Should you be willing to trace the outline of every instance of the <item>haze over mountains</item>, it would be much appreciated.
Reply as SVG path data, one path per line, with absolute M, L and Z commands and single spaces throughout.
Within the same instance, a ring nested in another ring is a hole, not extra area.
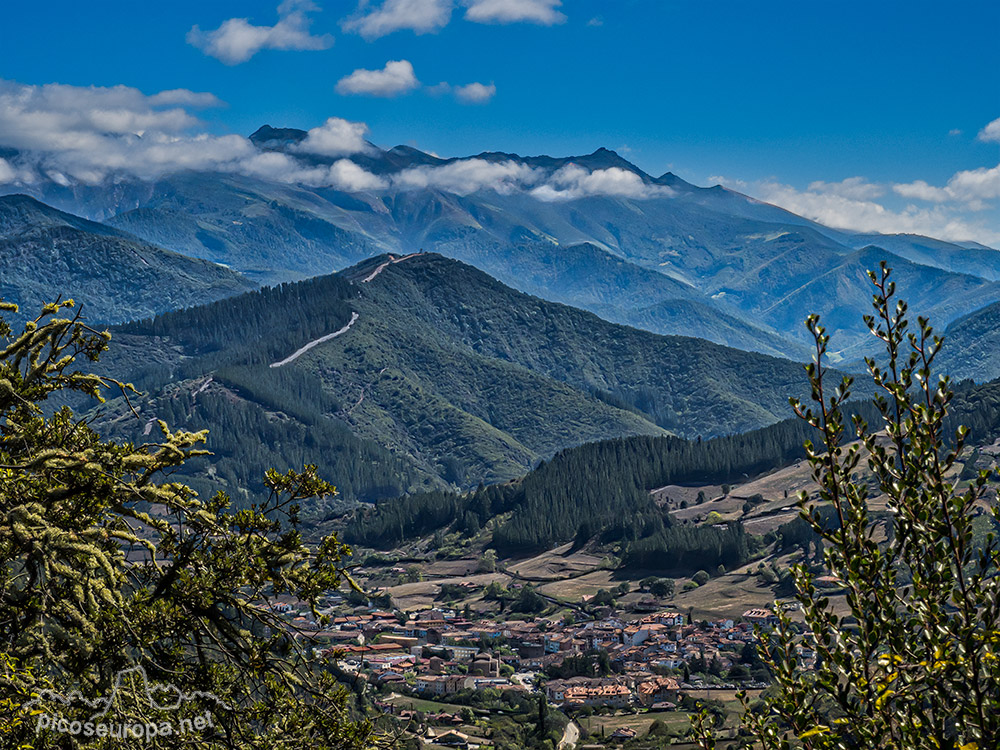
M 855 235 L 831 229 L 720 187 L 698 188 L 669 173 L 654 178 L 606 148 L 575 158 L 525 157 L 497 152 L 446 160 L 407 146 L 383 150 L 368 143 L 347 155 L 310 153 L 306 131 L 263 127 L 251 137 L 262 159 L 298 170 L 283 177 L 186 171 L 147 181 L 123 177 L 89 185 L 52 180 L 19 188 L 103 222 L 80 218 L 21 194 L 0 198 L 0 244 L 4 297 L 32 308 L 62 292 L 85 301 L 92 318 L 105 323 L 144 319 L 118 328 L 103 370 L 147 391 L 136 403 L 142 422 L 121 404 L 99 417 L 106 430 L 138 441 L 150 436 L 156 417 L 176 426 L 211 429 L 214 459 L 193 462 L 194 482 L 255 496 L 264 469 L 320 462 L 350 500 L 374 500 L 411 491 L 466 487 L 514 478 L 568 446 L 629 435 L 710 436 L 747 431 L 788 417 L 787 397 L 806 394 L 801 362 L 810 356 L 805 314 L 819 312 L 833 335 L 833 360 L 851 368 L 873 345 L 861 317 L 871 304 L 867 270 L 886 260 L 913 312 L 927 315 L 954 340 L 943 356 L 957 374 L 983 381 L 1000 375 L 1000 357 L 992 356 L 1000 298 L 1000 252 L 914 236 Z
M 331 273 L 383 251 L 404 254 L 423 249 L 465 261 L 520 290 L 594 311 L 606 319 L 666 334 L 693 334 L 727 346 L 802 359 L 809 339 L 802 325 L 804 310 L 824 312 L 833 331 L 835 356 L 849 362 L 868 351 L 869 339 L 861 319 L 869 301 L 865 270 L 882 258 L 897 269 L 914 311 L 931 316 L 941 327 L 1000 298 L 1000 252 L 972 244 L 962 245 L 914 236 L 855 235 L 829 228 L 721 187 L 698 188 L 669 173 L 654 178 L 606 148 L 584 156 L 557 158 L 486 152 L 471 157 L 443 159 L 403 145 L 386 151 L 366 142 L 342 153 L 316 147 L 306 131 L 263 127 L 250 137 L 263 159 L 275 159 L 270 177 L 183 171 L 147 181 L 123 177 L 93 185 L 46 182 L 18 187 L 62 208 L 74 210 L 167 249 L 223 264 L 261 284 Z
M 121 322 L 166 311 L 200 304 L 246 291 L 255 285 L 238 274 L 215 264 L 160 248 L 120 230 L 61 212 L 26 196 L 0 196 L 0 297 L 21 307 L 20 316 L 35 317 L 41 304 L 69 295 L 84 306 L 89 320 L 106 323 Z

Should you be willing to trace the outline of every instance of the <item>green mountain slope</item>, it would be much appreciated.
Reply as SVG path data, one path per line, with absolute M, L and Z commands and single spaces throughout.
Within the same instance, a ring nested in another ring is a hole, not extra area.
M 133 381 L 151 395 L 139 403 L 140 422 L 120 411 L 120 426 L 134 436 L 154 417 L 167 413 L 191 428 L 204 426 L 222 435 L 230 485 L 245 483 L 262 461 L 244 454 L 265 450 L 279 468 L 306 460 L 328 466 L 344 440 L 374 463 L 391 454 L 396 465 L 361 476 L 342 462 L 333 467 L 349 499 L 375 500 L 401 484 L 411 489 L 472 485 L 516 477 L 562 448 L 621 435 L 712 435 L 759 427 L 785 415 L 788 395 L 804 393 L 805 378 L 800 364 L 723 347 L 699 339 L 661 336 L 606 322 L 592 314 L 517 292 L 474 268 L 429 253 L 391 262 L 383 255 L 339 274 L 265 290 L 117 328 L 106 371 Z M 257 448 L 252 426 L 235 436 L 226 409 L 240 411 L 242 423 L 265 420 L 281 433 Z
M 116 229 L 61 212 L 25 195 L 0 196 L 0 297 L 21 306 L 21 315 L 34 317 L 40 305 L 59 296 L 71 297 L 84 306 L 90 319 L 99 322 L 118 322 L 194 305 L 237 294 L 256 286 L 238 274 L 220 266 L 156 247 Z

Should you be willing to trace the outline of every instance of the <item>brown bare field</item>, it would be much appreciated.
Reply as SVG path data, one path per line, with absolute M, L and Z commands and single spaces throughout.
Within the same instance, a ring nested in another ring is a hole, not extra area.
M 600 570 L 576 578 L 548 583 L 539 587 L 539 591 L 550 596 L 555 596 L 572 601 L 579 601 L 583 595 L 594 595 L 598 590 L 603 588 L 607 589 L 617 585 L 617 581 L 612 579 L 613 572 L 608 570 Z
M 475 575 L 447 578 L 438 578 L 393 586 L 386 589 L 392 598 L 396 606 L 405 611 L 431 608 L 437 604 L 435 599 L 439 592 L 441 584 L 472 582 L 484 587 L 494 580 L 498 580 L 508 585 L 512 579 L 501 573 L 487 573 Z
M 732 572 L 712 579 L 702 586 L 687 592 L 678 592 L 667 606 L 685 613 L 690 609 L 695 620 L 706 619 L 737 618 L 748 609 L 767 606 L 774 602 L 775 597 L 771 588 L 763 584 L 757 576 L 749 574 L 749 565 Z
M 570 554 L 571 542 L 530 558 L 509 563 L 506 568 L 521 576 L 528 578 L 540 579 L 561 580 L 567 577 L 595 570 L 602 564 L 603 558 L 580 551 Z

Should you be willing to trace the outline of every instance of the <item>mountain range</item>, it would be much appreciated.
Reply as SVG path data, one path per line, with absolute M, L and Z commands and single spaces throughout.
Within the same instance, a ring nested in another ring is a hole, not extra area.
M 705 438 L 757 429 L 788 416 L 787 397 L 807 394 L 801 362 L 810 357 L 803 317 L 816 311 L 833 336 L 831 362 L 855 370 L 874 344 L 861 317 L 871 306 L 870 270 L 887 261 L 913 313 L 926 315 L 949 336 L 941 361 L 958 376 L 984 381 L 999 376 L 1000 252 L 972 243 L 958 244 L 909 235 L 863 235 L 837 231 L 726 189 L 696 187 L 669 173 L 654 178 L 609 149 L 567 159 L 492 153 L 446 160 L 404 145 L 386 151 L 373 146 L 350 160 L 380 182 L 364 189 L 340 190 L 239 175 L 186 171 L 145 182 L 124 177 L 96 185 L 32 184 L 33 194 L 0 196 L 0 295 L 29 310 L 61 294 L 83 301 L 91 320 L 117 325 L 102 370 L 144 390 L 132 409 L 116 400 L 93 418 L 108 433 L 134 440 L 151 439 L 157 417 L 176 427 L 209 428 L 213 458 L 192 461 L 189 478 L 201 491 L 221 486 L 246 500 L 259 496 L 264 469 L 319 463 L 349 501 L 371 501 L 417 491 L 453 489 L 513 479 L 570 446 L 625 436 Z M 302 153 L 305 131 L 263 127 L 251 137 L 261 152 L 291 157 L 307 168 L 334 167 L 344 158 Z M 474 177 L 483 171 L 520 178 L 486 187 Z
M 721 187 L 699 188 L 668 172 L 655 178 L 607 148 L 573 158 L 531 157 L 492 152 L 447 160 L 405 145 L 385 150 L 370 144 L 367 151 L 349 156 L 352 162 L 382 182 L 379 187 L 356 190 L 314 187 L 234 174 L 183 171 L 151 181 L 121 178 L 110 184 L 68 186 L 46 183 L 28 187 L 41 199 L 100 221 L 162 247 L 224 265 L 261 284 L 295 280 L 340 270 L 379 253 L 405 254 L 423 249 L 467 262 L 521 291 L 593 311 L 608 320 L 667 334 L 694 334 L 720 344 L 797 359 L 806 356 L 810 342 L 802 323 L 805 311 L 825 312 L 833 332 L 832 355 L 846 364 L 871 351 L 871 340 L 861 318 L 870 305 L 866 270 L 883 259 L 896 269 L 914 311 L 930 316 L 942 327 L 1000 298 L 1000 252 L 971 243 L 956 244 L 912 235 L 864 235 L 835 230 Z M 304 167 L 329 167 L 345 159 L 302 152 L 306 131 L 264 126 L 250 137 L 262 152 L 286 156 Z M 501 181 L 493 190 L 475 177 L 489 168 L 500 174 L 528 174 L 536 187 Z M 600 187 L 612 177 L 619 187 Z
M 607 322 L 594 314 L 518 292 L 469 265 L 424 252 L 410 256 L 378 256 L 337 274 L 251 293 L 112 329 L 114 346 L 102 365 L 106 373 L 135 383 L 147 393 L 133 404 L 143 418 L 138 421 L 122 403 L 105 415 L 107 429 L 137 440 L 149 434 L 153 419 L 164 418 L 173 426 L 207 427 L 212 433 L 208 447 L 218 453 L 212 469 L 235 487 L 251 486 L 268 459 L 280 466 L 306 462 L 332 463 L 336 454 L 365 459 L 338 467 L 345 498 L 370 500 L 411 488 L 460 487 L 514 478 L 565 447 L 626 435 L 680 435 L 696 437 L 740 432 L 774 422 L 786 416 L 788 396 L 807 393 L 803 366 L 787 360 L 720 346 L 698 338 L 664 336 Z M 391 455 L 395 468 L 391 475 L 363 468 Z M 245 431 L 274 434 L 265 441 L 245 440 Z
M 44 303 L 69 296 L 84 306 L 87 317 L 93 322 L 114 323 L 145 317 L 164 311 L 188 307 L 254 289 L 254 284 L 239 274 L 215 264 L 158 247 L 118 229 L 70 215 L 23 195 L 0 196 L 0 297 L 20 306 L 20 318 L 33 318 Z

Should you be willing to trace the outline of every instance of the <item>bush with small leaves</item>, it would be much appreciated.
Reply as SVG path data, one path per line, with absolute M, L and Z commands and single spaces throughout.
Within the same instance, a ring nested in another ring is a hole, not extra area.
M 977 472 L 967 486 L 959 487 L 955 475 L 968 429 L 945 430 L 953 394 L 948 378 L 934 375 L 933 364 L 943 344 L 923 317 L 911 331 L 905 302 L 898 300 L 885 263 L 873 273 L 875 316 L 865 316 L 871 332 L 886 348 L 882 360 L 866 359 L 881 423 L 872 428 L 857 416 L 848 424 L 843 410 L 851 394 L 852 379 L 846 376 L 835 389 L 826 382 L 825 358 L 829 337 L 814 315 L 807 322 L 815 341 L 815 360 L 808 368 L 814 404 L 810 407 L 792 401 L 797 414 L 821 433 L 822 444 L 805 446 L 821 503 L 835 512 L 837 524 L 827 524 L 819 508 L 804 491 L 799 498 L 802 517 L 822 540 L 824 565 L 843 585 L 848 613 L 840 613 L 817 586 L 806 563 L 794 565 L 794 586 L 805 627 L 794 626 L 788 613 L 778 608 L 779 625 L 766 638 L 761 654 L 775 685 L 761 695 L 763 706 L 757 711 L 743 695 L 742 727 L 761 750 L 872 748 L 883 750 L 995 750 L 1000 739 L 1000 552 L 995 531 L 977 537 L 974 526 L 983 512 L 995 530 L 1000 523 L 1000 508 L 987 502 L 988 471 Z M 876 516 L 869 511 L 870 485 L 861 467 L 865 463 L 890 513 Z M 709 718 L 703 715 L 694 721 L 700 745 L 710 750 L 717 746 Z M 800 669 L 798 650 L 802 645 L 816 650 L 817 662 L 811 669 Z

